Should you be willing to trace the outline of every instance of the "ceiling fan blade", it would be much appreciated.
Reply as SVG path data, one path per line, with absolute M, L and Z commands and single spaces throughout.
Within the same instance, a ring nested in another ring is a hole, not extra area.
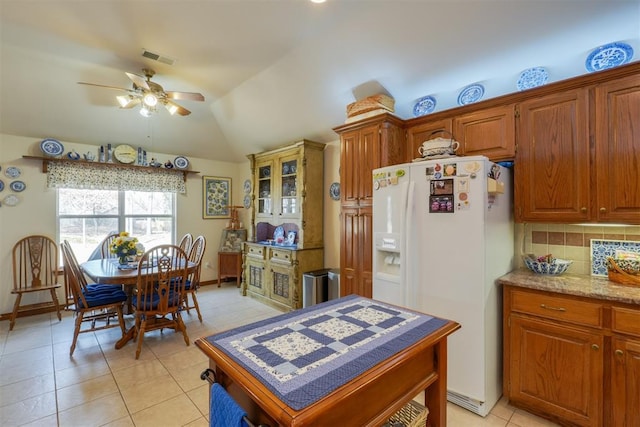
M 129 79 L 133 82 L 135 86 L 140 87 L 146 90 L 150 90 L 150 88 L 147 82 L 144 77 L 139 75 L 127 72 L 125 74 L 127 75 Z
M 120 105 L 120 108 L 125 109 L 129 109 L 134 107 L 134 106 L 138 105 L 142 102 L 141 98 L 129 95 L 128 97 L 126 96 L 120 96 L 116 97 Z
M 185 100 L 200 101 L 204 101 L 205 99 L 203 95 L 199 93 L 189 92 L 168 91 L 164 91 L 168 98 L 178 100 Z
M 166 108 L 172 115 L 176 113 L 180 115 L 185 116 L 191 114 L 191 111 L 190 111 L 183 107 L 172 101 L 167 99 L 168 100 L 165 100 L 164 104 Z
M 131 89 L 117 87 L 105 85 L 91 83 L 83 82 L 76 82 L 79 84 L 94 86 L 111 89 L 129 92 L 133 92 L 132 91 Z

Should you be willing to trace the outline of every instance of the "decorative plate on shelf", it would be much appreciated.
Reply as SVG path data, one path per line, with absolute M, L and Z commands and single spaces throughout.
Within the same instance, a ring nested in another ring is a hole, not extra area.
M 19 168 L 12 166 L 10 167 L 8 167 L 5 171 L 5 175 L 10 178 L 16 178 L 20 176 L 21 175 L 21 171 Z
M 245 209 L 249 209 L 251 206 L 251 198 L 249 195 L 245 195 L 243 201 L 243 205 Z
M 520 76 L 517 82 L 517 89 L 520 91 L 533 88 L 544 85 L 548 82 L 548 74 L 547 70 L 543 67 L 532 67 L 521 72 Z
M 25 183 L 22 181 L 14 181 L 10 183 L 10 189 L 13 191 L 18 192 L 22 192 L 26 187 Z
M 60 142 L 52 138 L 48 138 L 43 140 L 40 144 L 41 149 L 45 155 L 53 157 L 62 155 L 64 152 L 64 147 Z
M 472 84 L 464 88 L 460 93 L 458 97 L 458 104 L 462 106 L 473 103 L 479 101 L 483 97 L 484 93 L 484 89 L 483 85 L 475 83 L 477 84 Z
M 182 156 L 177 156 L 174 160 L 174 166 L 178 169 L 186 169 L 189 165 L 189 161 L 186 157 Z
M 20 200 L 17 195 L 12 194 L 10 194 L 3 199 L 3 203 L 7 206 L 14 206 L 18 204 Z
M 414 106 L 413 110 L 414 116 L 418 117 L 433 112 L 436 106 L 436 99 L 431 96 L 426 96 L 419 99 Z
M 137 150 L 130 146 L 125 144 L 121 144 L 116 147 L 113 152 L 114 158 L 120 162 L 126 164 L 130 164 L 135 162 L 137 158 Z
M 608 69 L 630 62 L 634 53 L 633 49 L 629 44 L 618 42 L 614 42 L 596 48 L 587 57 L 585 64 L 587 71 L 592 72 Z
M 247 179 L 244 181 L 243 188 L 245 194 L 249 194 L 251 191 L 251 181 L 248 179 Z
M 332 200 L 340 200 L 340 184 L 339 182 L 336 182 L 332 183 L 329 190 L 329 194 Z
M 284 228 L 281 226 L 279 226 L 275 228 L 274 233 L 274 240 L 278 241 L 278 238 L 284 239 Z

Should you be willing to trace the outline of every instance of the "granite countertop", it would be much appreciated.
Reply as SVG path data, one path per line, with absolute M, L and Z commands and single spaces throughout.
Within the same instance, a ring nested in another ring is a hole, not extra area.
M 498 284 L 509 285 L 525 288 L 544 291 L 598 299 L 631 304 L 640 304 L 640 287 L 621 285 L 602 277 L 583 275 L 564 274 L 560 275 L 546 275 L 534 273 L 527 269 L 517 269 L 497 279 Z

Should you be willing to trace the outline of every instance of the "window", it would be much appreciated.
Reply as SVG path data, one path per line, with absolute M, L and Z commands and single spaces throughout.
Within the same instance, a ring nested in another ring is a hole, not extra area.
M 57 210 L 59 241 L 68 240 L 73 248 L 79 263 L 100 255 L 99 243 L 109 234 L 113 232 L 126 231 L 137 238 L 147 249 L 160 244 L 172 244 L 175 240 L 175 192 L 154 192 L 78 189 L 67 189 L 59 188 L 57 196 Z

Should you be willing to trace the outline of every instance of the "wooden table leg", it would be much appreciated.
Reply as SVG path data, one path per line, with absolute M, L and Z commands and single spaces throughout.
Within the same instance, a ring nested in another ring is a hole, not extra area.
M 438 366 L 437 365 L 438 378 L 432 385 L 425 390 L 425 404 L 429 411 L 428 420 L 431 427 L 445 427 L 447 423 L 447 340 L 446 338 L 439 341 L 434 347 Z

